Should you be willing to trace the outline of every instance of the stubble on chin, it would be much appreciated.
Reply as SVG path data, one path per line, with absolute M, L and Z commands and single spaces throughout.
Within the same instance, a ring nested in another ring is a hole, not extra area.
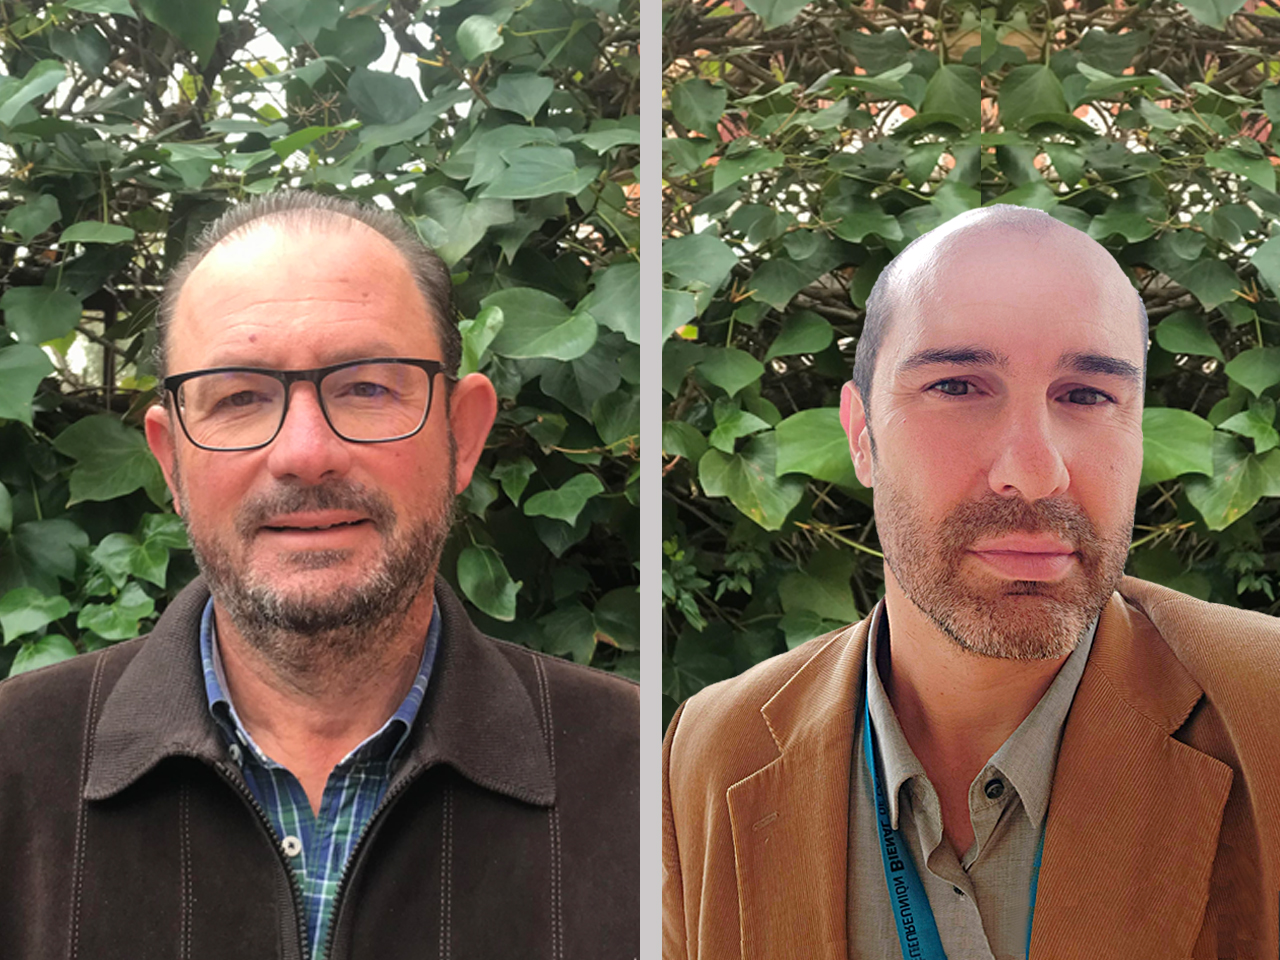
M 400 521 L 385 494 L 345 480 L 316 487 L 278 487 L 272 495 L 247 501 L 237 512 L 233 546 L 193 525 L 182 483 L 176 484 L 196 562 L 214 597 L 245 641 L 281 679 L 301 690 L 321 688 L 345 677 L 371 674 L 392 651 L 399 627 L 426 584 L 433 579 L 453 521 L 454 501 L 451 479 L 446 492 L 415 529 L 400 530 Z M 383 544 L 373 567 L 339 579 L 317 576 L 315 589 L 280 585 L 279 575 L 326 571 L 351 562 L 349 550 L 293 551 L 250 563 L 248 557 L 261 519 L 280 513 L 321 509 L 353 509 L 371 518 Z
M 1120 582 L 1128 553 L 1132 520 L 1118 531 L 1103 535 L 1078 505 L 1061 497 L 1029 503 L 1019 497 L 1002 497 L 993 492 L 979 500 L 962 502 L 933 528 L 924 519 L 925 511 L 893 483 L 877 482 L 875 509 L 880 540 L 888 566 L 907 597 L 944 633 L 964 649 L 985 657 L 1026 661 L 1062 658 L 1074 650 Z M 981 569 L 977 559 L 967 555 L 969 546 L 982 539 L 1013 533 L 1050 534 L 1074 546 L 1077 562 L 1061 581 L 1009 581 Z

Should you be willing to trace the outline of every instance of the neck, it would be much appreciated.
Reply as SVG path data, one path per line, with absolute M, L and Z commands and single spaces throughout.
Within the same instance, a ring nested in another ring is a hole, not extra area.
M 908 742 L 940 795 L 958 801 L 967 794 L 970 783 L 1041 699 L 1066 659 L 1021 661 L 992 658 L 963 649 L 907 598 L 890 573 L 886 582 L 886 605 L 891 627 L 891 650 L 881 644 L 877 665 L 888 696 Z
M 321 657 L 315 670 L 302 675 L 288 665 L 272 662 L 258 645 L 249 642 L 220 605 L 215 606 L 219 650 L 229 695 L 246 730 L 265 753 L 296 776 L 317 809 L 327 777 L 338 762 L 383 725 L 405 699 L 418 673 L 433 610 L 433 593 L 429 582 L 395 624 L 370 625 L 351 637 L 351 655 L 338 662 Z

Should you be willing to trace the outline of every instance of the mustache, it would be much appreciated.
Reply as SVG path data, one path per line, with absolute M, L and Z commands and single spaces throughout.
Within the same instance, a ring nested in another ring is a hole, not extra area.
M 1094 524 L 1077 504 L 1062 498 L 1045 499 L 1029 502 L 1019 497 L 1003 497 L 992 492 L 978 500 L 962 502 L 943 521 L 941 529 L 948 546 L 961 551 L 978 540 L 1009 534 L 1049 534 L 1072 546 L 1074 550 L 1083 554 L 1095 553 L 1101 542 Z
M 242 538 L 252 537 L 269 519 L 285 514 L 308 511 L 331 510 L 348 510 L 368 516 L 378 530 L 385 533 L 395 526 L 397 514 L 388 497 L 381 493 L 350 480 L 335 480 L 320 485 L 308 486 L 281 485 L 264 494 L 245 499 L 237 512 L 235 528 Z

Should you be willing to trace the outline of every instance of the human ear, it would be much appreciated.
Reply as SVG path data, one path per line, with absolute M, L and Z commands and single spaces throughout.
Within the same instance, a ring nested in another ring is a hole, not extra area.
M 850 454 L 858 479 L 865 487 L 872 488 L 874 481 L 873 460 L 871 455 L 870 432 L 865 410 L 859 390 L 851 380 L 843 386 L 841 394 L 840 413 L 840 421 L 849 439 Z
M 147 409 L 144 419 L 144 428 L 147 442 L 162 471 L 167 485 L 173 498 L 173 508 L 177 513 L 181 513 L 181 504 L 175 480 L 176 456 L 173 417 L 164 405 L 156 404 Z
M 454 385 L 449 403 L 449 422 L 456 449 L 456 467 L 455 494 L 460 494 L 468 485 L 496 416 L 497 398 L 493 385 L 483 374 L 473 373 L 464 377 Z

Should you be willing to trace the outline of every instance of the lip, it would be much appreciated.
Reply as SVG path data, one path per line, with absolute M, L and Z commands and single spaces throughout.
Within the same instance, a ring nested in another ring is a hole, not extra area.
M 970 546 L 970 551 L 980 553 L 993 552 L 1047 555 L 1067 555 L 1075 552 L 1072 547 L 1052 537 L 1032 535 L 1010 535 L 979 541 Z
M 324 533 L 356 528 L 368 522 L 370 518 L 352 511 L 313 511 L 287 514 L 270 518 L 259 526 L 260 532 L 275 533 L 306 534 Z
M 969 551 L 1003 577 L 1014 580 L 1045 581 L 1057 580 L 1065 576 L 1076 560 L 1073 552 L 1041 552 L 1001 549 L 996 550 L 986 549 Z

